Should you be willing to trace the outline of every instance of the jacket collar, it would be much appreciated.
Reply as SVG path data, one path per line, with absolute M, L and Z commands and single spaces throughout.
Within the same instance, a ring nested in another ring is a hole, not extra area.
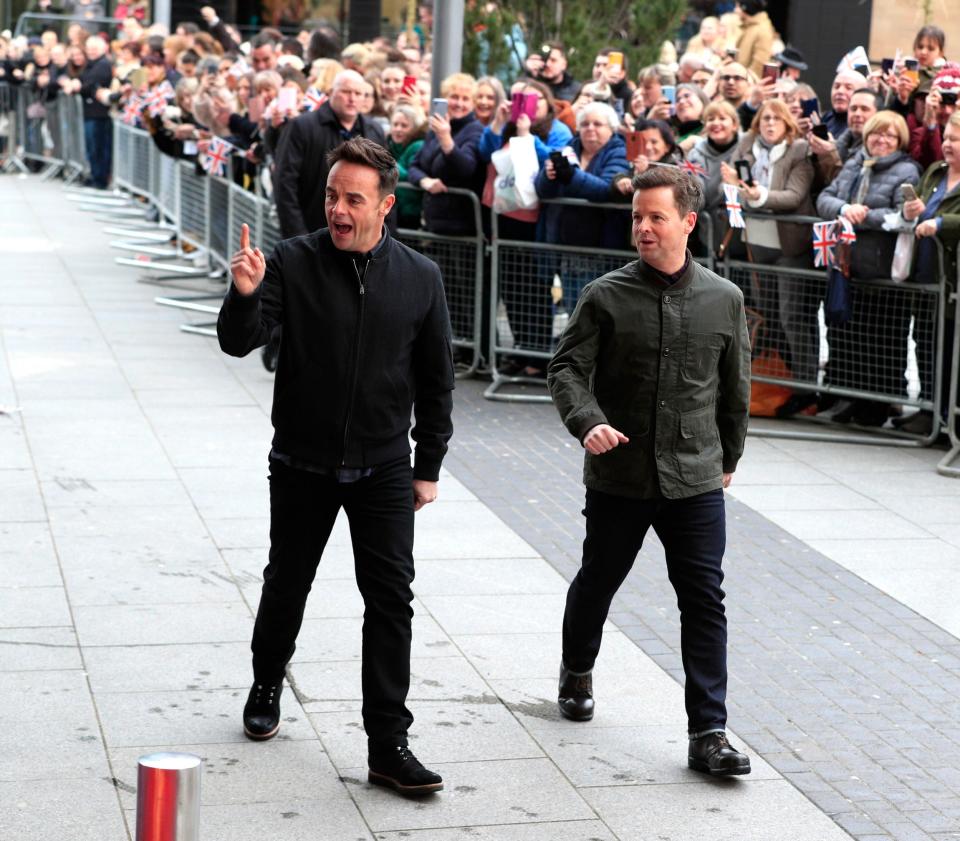
M 651 268 L 641 259 L 637 259 L 637 271 L 641 279 L 650 283 L 656 290 L 665 292 L 669 290 L 669 294 L 682 294 L 692 283 L 696 274 L 696 263 L 688 248 L 686 254 L 686 269 L 679 279 L 667 288 L 662 284 L 663 276 Z

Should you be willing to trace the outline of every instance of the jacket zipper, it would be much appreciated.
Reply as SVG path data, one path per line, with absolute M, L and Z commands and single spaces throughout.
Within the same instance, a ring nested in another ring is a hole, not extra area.
M 345 468 L 349 431 L 359 370 L 359 357 L 364 314 L 365 292 L 364 282 L 369 262 L 365 263 L 362 276 L 355 262 L 351 258 L 351 263 L 357 276 L 359 291 L 359 309 L 356 328 L 353 355 L 353 368 L 346 416 L 344 424 L 342 457 L 340 466 Z

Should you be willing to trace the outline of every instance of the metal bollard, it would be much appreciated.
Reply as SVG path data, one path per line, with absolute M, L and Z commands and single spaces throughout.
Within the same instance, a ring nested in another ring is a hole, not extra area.
M 202 759 L 192 754 L 182 753 L 156 753 L 140 757 L 138 761 L 138 781 L 136 841 L 199 841 L 200 791 Z

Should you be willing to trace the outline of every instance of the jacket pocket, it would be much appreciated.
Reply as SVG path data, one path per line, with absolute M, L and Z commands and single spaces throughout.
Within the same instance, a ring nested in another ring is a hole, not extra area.
M 691 333 L 687 337 L 682 373 L 684 380 L 697 385 L 706 385 L 716 379 L 719 359 L 724 343 L 724 335 L 717 333 Z
M 712 404 L 703 408 L 684 413 L 680 417 L 676 453 L 680 477 L 684 483 L 692 485 L 700 484 L 722 476 L 722 448 L 716 421 L 716 406 Z

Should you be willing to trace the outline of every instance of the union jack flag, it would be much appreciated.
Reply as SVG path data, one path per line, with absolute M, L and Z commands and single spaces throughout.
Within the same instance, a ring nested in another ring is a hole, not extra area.
M 158 87 L 150 91 L 145 98 L 144 102 L 151 117 L 155 118 L 162 115 L 167 106 L 167 99 L 164 95 L 162 90 Z
M 738 188 L 734 185 L 724 184 L 723 187 L 728 215 L 729 224 L 731 228 L 745 228 L 745 223 L 742 213 L 742 205 L 740 201 Z
M 306 110 L 311 112 L 316 110 L 322 106 L 328 98 L 327 94 L 312 87 L 305 92 L 303 100 Z
M 208 174 L 222 176 L 226 176 L 226 164 L 232 152 L 232 145 L 218 137 L 212 138 L 208 147 L 203 165 L 204 169 Z
M 837 222 L 841 228 L 839 235 L 839 242 L 845 244 L 851 245 L 856 242 L 857 236 L 852 222 L 848 219 L 844 217 L 838 217 Z
M 164 79 L 156 88 L 167 100 L 171 100 L 175 98 L 175 89 L 168 80 Z
M 834 264 L 835 260 L 834 249 L 837 243 L 834 222 L 813 223 L 813 235 L 814 263 L 816 267 L 828 268 Z
M 707 171 L 703 166 L 695 162 L 686 159 L 681 162 L 680 167 L 687 172 L 705 179 L 707 176 Z
M 126 124 L 131 125 L 135 125 L 139 120 L 140 113 L 144 103 L 142 98 L 138 94 L 134 94 L 124 107 L 122 117 L 122 121 Z

